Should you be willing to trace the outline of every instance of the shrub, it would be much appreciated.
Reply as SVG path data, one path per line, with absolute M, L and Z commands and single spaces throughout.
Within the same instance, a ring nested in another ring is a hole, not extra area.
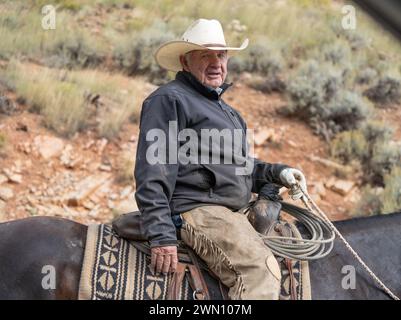
M 81 68 L 96 67 L 105 62 L 106 53 L 100 42 L 85 32 L 79 32 L 77 30 L 70 33 L 58 37 L 51 46 L 47 49 L 46 58 L 42 59 L 44 64 L 51 67 L 64 68 Z
M 361 192 L 361 199 L 357 205 L 352 215 L 357 217 L 364 216 L 369 216 L 376 215 L 381 213 L 381 204 L 380 193 L 383 192 L 383 188 L 373 188 L 369 186 L 365 186 Z
M 374 185 L 385 185 L 384 179 L 385 175 L 389 174 L 393 167 L 397 165 L 401 162 L 401 147 L 393 144 L 387 143 L 375 146 L 373 150 L 372 157 L 371 159 L 367 159 L 365 167 L 368 172 L 367 178 L 370 183 Z
M 338 20 L 335 20 L 330 23 L 330 27 L 336 35 L 337 38 L 341 38 L 345 39 L 348 43 L 351 49 L 355 51 L 360 50 L 367 48 L 370 44 L 371 43 L 371 39 L 369 39 L 364 35 L 359 32 L 344 29 L 337 21 Z
M 271 42 L 267 39 L 258 39 L 255 44 L 251 44 L 248 50 L 241 54 L 233 56 L 229 60 L 228 67 L 230 71 L 230 74 L 234 74 L 234 78 L 243 72 L 253 73 L 253 76 L 245 83 L 249 86 L 264 93 L 279 92 L 284 92 L 286 88 L 286 83 L 281 73 L 284 67 L 284 62 L 279 49 L 272 49 L 269 45 L 265 44 Z
M 330 129 L 334 134 L 341 131 L 354 129 L 359 127 L 360 123 L 367 118 L 369 110 L 362 100 L 358 93 L 345 90 L 341 90 L 335 94 L 331 100 L 327 105 L 327 109 L 324 110 L 322 120 L 328 124 Z
M 115 48 L 113 55 L 118 67 L 124 70 L 129 76 L 136 75 L 144 75 L 146 74 L 151 82 L 157 85 L 164 83 L 170 79 L 167 71 L 158 66 L 153 56 L 156 49 L 164 42 L 175 38 L 174 34 L 168 30 L 166 24 L 159 21 L 156 21 L 151 27 L 136 33 L 136 34 L 121 39 L 122 43 Z
M 359 161 L 361 165 L 363 173 L 363 183 L 367 183 L 376 186 L 384 186 L 384 178 L 401 160 L 401 148 L 391 141 L 392 131 L 387 125 L 378 122 L 370 121 L 358 130 L 345 131 L 337 135 L 331 142 L 331 155 L 345 163 L 355 160 Z
M 377 71 L 375 69 L 368 67 L 359 72 L 355 79 L 356 83 L 361 85 L 364 84 L 371 84 L 372 82 L 378 75 Z
M 378 104 L 378 106 L 385 106 L 392 103 L 397 103 L 401 101 L 401 82 L 397 79 L 392 78 L 387 76 L 378 81 L 378 83 L 365 91 L 364 94 L 371 100 Z
M 230 70 L 229 74 L 233 73 L 240 74 L 240 73 L 248 71 L 247 69 L 248 67 L 247 61 L 245 57 L 241 55 L 236 56 L 230 57 L 229 61 L 228 62 L 228 70 Z
M 251 44 L 245 52 L 234 56 L 229 59 L 229 65 L 230 72 L 236 73 L 247 72 L 256 74 L 260 76 L 272 78 L 276 77 L 283 69 L 284 63 L 279 49 L 275 48 L 274 49 L 267 45 L 269 41 L 268 39 L 258 39 L 255 44 Z
M 254 89 L 268 94 L 274 92 L 284 92 L 286 88 L 286 84 L 280 77 L 276 77 L 272 76 L 274 77 L 265 77 L 267 78 L 259 77 L 253 77 L 248 80 L 244 82 L 249 86 Z
M 319 50 L 323 56 L 323 59 L 335 65 L 349 61 L 351 56 L 349 46 L 340 41 L 335 41 L 335 42 L 325 45 L 321 48 L 319 48 Z
M 63 9 L 70 10 L 75 12 L 80 10 L 82 8 L 82 4 L 79 2 L 82 2 L 82 0 L 81 1 L 77 0 L 53 0 L 53 3 L 57 5 L 57 7 L 59 10 Z M 50 3 L 46 0 L 34 0 L 34 2 L 37 7 L 41 7 L 48 4 Z
M 366 151 L 368 147 L 368 143 L 366 139 L 361 130 L 353 130 L 349 131 L 345 131 L 338 134 L 335 137 L 330 143 L 331 153 L 332 156 L 340 160 L 344 163 L 348 163 L 354 160 L 359 160 L 364 158 Z
M 277 54 L 274 54 L 270 48 L 265 45 L 261 43 L 257 43 L 249 48 L 248 57 L 246 64 L 246 71 L 256 73 L 267 76 L 273 76 L 280 72 L 283 66 L 281 60 Z
M 381 213 L 390 213 L 396 211 L 401 211 L 401 167 L 396 165 L 384 178 L 385 189 L 381 196 Z
M 372 188 L 368 186 L 363 189 L 361 200 L 356 210 L 358 215 L 362 215 L 367 214 L 371 215 L 376 214 L 382 214 L 391 213 L 396 211 L 400 211 L 401 207 L 401 167 L 396 165 L 389 173 L 384 176 L 384 188 Z
M 287 92 L 290 103 L 282 112 L 288 115 L 295 116 L 309 123 L 316 133 L 329 140 L 337 133 L 345 130 L 356 129 L 366 119 L 369 114 L 369 107 L 358 93 L 349 91 L 344 88 L 344 83 L 343 74 L 337 70 L 323 67 L 320 67 L 317 61 L 313 60 L 302 66 L 295 77 L 289 82 Z

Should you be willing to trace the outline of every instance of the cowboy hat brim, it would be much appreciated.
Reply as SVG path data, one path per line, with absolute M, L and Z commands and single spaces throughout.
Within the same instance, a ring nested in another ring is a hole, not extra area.
M 244 49 L 248 46 L 249 40 L 245 39 L 240 47 L 215 46 L 201 45 L 194 43 L 186 41 L 180 40 L 175 40 L 167 42 L 158 48 L 154 55 L 156 62 L 163 68 L 172 71 L 176 72 L 182 70 L 182 67 L 179 58 L 179 56 L 194 50 L 203 50 L 207 49 L 212 50 L 227 50 L 229 55 L 231 56 L 237 52 Z

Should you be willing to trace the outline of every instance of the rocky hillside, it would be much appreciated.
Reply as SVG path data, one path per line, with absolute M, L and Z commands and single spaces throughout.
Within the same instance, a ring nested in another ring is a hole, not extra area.
M 158 86 L 172 79 L 175 74 L 159 69 L 151 55 L 161 43 L 179 37 L 188 25 L 198 17 L 219 19 L 224 26 L 227 42 L 236 45 L 249 36 L 251 45 L 244 52 L 230 59 L 228 80 L 236 83 L 225 94 L 226 101 L 241 112 L 250 128 L 255 130 L 255 154 L 264 161 L 286 163 L 305 171 L 311 196 L 333 220 L 346 219 L 352 216 L 388 213 L 401 208 L 401 45 L 357 7 L 357 30 L 346 30 L 341 27 L 343 1 L 287 0 L 261 0 L 249 2 L 222 0 L 217 4 L 204 1 L 182 1 L 178 7 L 174 1 L 156 0 L 56 0 L 57 28 L 46 31 L 41 24 L 43 6 L 48 3 L 42 0 L 26 1 L 0 1 L 0 222 L 35 215 L 57 215 L 85 223 L 110 221 L 115 215 L 136 210 L 133 172 L 140 110 L 143 99 Z M 283 187 L 283 196 L 288 199 Z
M 3 87 L 0 99 L 2 112 L 0 120 L 0 130 L 6 141 L 0 160 L 0 219 L 3 221 L 37 215 L 47 215 L 64 217 L 85 223 L 98 222 L 109 222 L 115 215 L 138 209 L 134 199 L 135 185 L 132 175 L 134 164 L 138 127 L 138 123 L 126 123 L 114 139 L 99 138 L 92 130 L 76 133 L 72 138 L 63 138 L 43 126 L 43 116 L 29 111 L 29 105 L 21 104 L 14 93 Z M 226 101 L 238 109 L 255 131 L 255 154 L 265 161 L 287 163 L 303 170 L 308 178 L 311 195 L 333 219 L 346 219 L 359 197 L 357 180 L 340 180 L 334 173 L 348 169 L 328 159 L 327 147 L 323 141 L 313 133 L 309 127 L 300 121 L 280 116 L 276 111 L 286 102 L 277 94 L 267 95 L 246 86 L 240 81 L 226 92 Z M 150 84 L 144 84 L 150 93 L 155 87 Z

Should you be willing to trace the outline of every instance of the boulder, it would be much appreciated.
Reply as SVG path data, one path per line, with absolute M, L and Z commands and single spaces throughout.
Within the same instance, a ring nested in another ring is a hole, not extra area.
M 82 157 L 74 153 L 72 145 L 68 144 L 64 149 L 61 154 L 60 159 L 61 163 L 67 168 L 71 169 L 76 167 L 76 166 L 82 162 Z
M 320 197 L 318 198 L 324 198 L 326 194 L 326 189 L 323 182 L 319 181 L 317 182 L 311 182 L 310 185 L 311 186 L 309 192 L 309 193 L 311 196 L 315 195 Z
M 60 155 L 64 147 L 64 142 L 60 138 L 40 135 L 41 136 L 36 136 L 33 143 L 35 147 L 41 156 L 45 159 L 49 159 L 55 156 L 56 156 Z
M 0 186 L 0 199 L 6 201 L 14 197 L 14 194 L 12 189 L 8 187 L 2 186 Z
M 120 196 L 121 199 L 126 198 L 132 191 L 133 189 L 134 188 L 130 185 L 126 187 L 121 191 Z
M 114 208 L 115 213 L 118 215 L 135 211 L 139 211 L 137 204 L 133 197 L 129 197 L 128 199 L 122 201 L 117 205 Z
M 99 168 L 100 171 L 104 171 L 109 172 L 113 169 L 112 168 L 110 165 L 105 164 L 101 164 Z
M 355 183 L 351 181 L 332 178 L 325 183 L 325 185 L 326 187 L 339 194 L 343 196 L 347 195 L 352 189 L 354 187 Z
M 259 130 L 254 136 L 254 140 L 255 146 L 261 146 L 265 144 L 265 143 L 269 141 L 273 141 L 277 140 L 276 137 L 274 130 L 275 129 L 261 129 L 263 130 Z
M 22 183 L 22 175 L 18 174 L 12 174 L 8 176 L 10 182 L 17 183 L 19 184 Z
M 96 146 L 95 144 L 96 150 L 96 151 L 99 155 L 102 154 L 102 153 L 108 142 L 109 141 L 105 138 L 103 138 L 101 139 L 96 141 Z
M 1 184 L 8 181 L 8 177 L 6 175 L 2 174 L 0 174 L 0 184 Z
M 18 183 L 18 184 L 22 182 L 22 175 L 20 174 L 15 173 L 12 171 L 8 169 L 3 169 L 3 173 L 4 173 L 8 180 L 9 181 L 14 183 Z
M 312 155 L 309 155 L 308 158 L 313 162 L 317 162 L 329 168 L 331 168 L 345 173 L 350 172 L 351 169 L 348 167 L 331 160 Z
M 81 205 L 81 203 L 98 189 L 108 182 L 110 178 L 110 174 L 101 174 L 99 175 L 95 175 L 89 176 L 82 180 L 76 185 L 75 190 L 68 194 L 66 197 L 67 204 L 70 206 L 76 206 Z
M 347 195 L 344 199 L 346 201 L 348 201 L 354 203 L 358 203 L 361 199 L 361 194 L 358 188 L 353 188 Z

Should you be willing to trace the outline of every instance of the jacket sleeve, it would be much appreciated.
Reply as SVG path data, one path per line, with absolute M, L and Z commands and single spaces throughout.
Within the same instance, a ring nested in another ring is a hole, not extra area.
M 272 164 L 265 162 L 254 157 L 254 165 L 252 175 L 252 192 L 259 193 L 261 189 L 265 184 L 270 183 L 276 184 L 280 186 L 284 186 L 280 180 L 279 176 L 282 170 L 289 167 L 288 165 L 278 163 Z
M 171 211 L 169 205 L 175 186 L 178 169 L 177 161 L 169 161 L 168 155 L 169 155 L 168 141 L 169 137 L 169 121 L 178 121 L 177 104 L 174 98 L 164 95 L 156 95 L 150 97 L 145 100 L 142 106 L 140 121 L 140 130 L 138 142 L 134 174 L 136 182 L 136 191 L 135 196 L 141 215 L 145 234 L 152 247 L 174 245 L 178 245 L 176 233 L 176 229 L 171 218 Z M 165 160 L 159 163 L 155 163 L 149 160 L 147 154 L 152 149 L 151 155 L 161 156 L 166 155 Z M 147 139 L 147 135 L 152 129 L 156 129 L 158 133 L 165 136 L 165 143 L 152 136 Z M 162 154 L 154 152 L 155 143 L 163 147 Z

